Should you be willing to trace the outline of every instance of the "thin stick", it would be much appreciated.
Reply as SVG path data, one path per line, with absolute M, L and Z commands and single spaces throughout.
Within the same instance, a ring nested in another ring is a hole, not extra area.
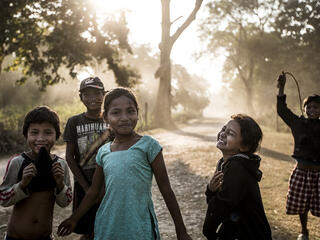
M 109 138 L 111 134 L 110 130 L 108 129 L 102 133 L 97 139 L 90 147 L 89 151 L 87 152 L 85 156 L 80 163 L 81 166 L 85 165 L 98 150 Z
M 304 114 L 302 107 L 302 100 L 301 96 L 300 89 L 298 82 L 292 73 L 288 72 L 284 72 L 284 74 L 287 74 L 291 76 L 294 80 L 296 84 L 298 90 L 300 105 L 300 109 L 303 116 Z

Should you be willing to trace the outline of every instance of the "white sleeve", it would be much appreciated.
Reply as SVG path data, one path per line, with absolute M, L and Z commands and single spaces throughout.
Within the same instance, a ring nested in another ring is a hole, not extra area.
M 2 184 L 0 186 L 0 205 L 6 207 L 10 206 L 15 204 L 21 200 L 26 198 L 30 195 L 28 191 L 24 192 L 20 187 L 20 182 L 18 182 L 18 173 L 22 163 L 23 159 L 20 155 L 9 160 Z
M 60 163 L 64 170 L 64 185 L 63 189 L 59 192 L 57 194 L 57 190 L 56 188 L 54 192 L 56 197 L 56 203 L 61 207 L 65 207 L 69 205 L 71 203 L 72 199 L 72 190 L 70 180 L 69 172 L 68 167 L 64 160 L 60 159 L 57 161 Z

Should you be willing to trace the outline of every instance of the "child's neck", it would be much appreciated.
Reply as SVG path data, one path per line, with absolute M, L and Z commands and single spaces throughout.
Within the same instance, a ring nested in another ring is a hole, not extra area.
M 116 136 L 114 140 L 113 139 L 113 143 L 117 144 L 121 144 L 126 143 L 131 141 L 137 136 L 136 132 L 132 132 L 130 135 L 120 136 L 121 135 Z
M 112 143 L 111 144 L 111 151 L 115 152 L 116 151 L 128 150 L 131 146 L 132 146 L 139 140 L 141 136 L 134 132 L 132 134 L 124 136 L 116 136 Z
M 102 113 L 101 110 L 87 110 L 87 112 L 85 114 L 86 117 L 93 119 L 98 119 L 102 117 Z
M 241 152 L 236 152 L 238 153 L 223 153 L 223 157 L 222 157 L 224 162 L 226 162 L 228 159 L 237 154 Z

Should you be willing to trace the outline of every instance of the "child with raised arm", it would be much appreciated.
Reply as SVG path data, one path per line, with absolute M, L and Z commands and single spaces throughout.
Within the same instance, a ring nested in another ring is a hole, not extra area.
M 62 222 L 58 228 L 58 235 L 62 236 L 70 234 L 73 230 L 77 222 L 86 211 L 90 208 L 98 194 L 101 185 L 105 184 L 105 194 L 96 215 L 95 226 L 95 239 L 145 240 L 160 239 L 157 219 L 154 210 L 151 193 L 152 179 L 154 175 L 159 188 L 175 224 L 176 233 L 179 240 L 189 240 L 191 239 L 186 230 L 175 195 L 171 188 L 162 153 L 162 148 L 159 143 L 149 135 L 141 136 L 134 131 L 138 120 L 138 105 L 135 97 L 130 90 L 123 88 L 117 88 L 107 92 L 104 102 L 104 116 L 105 120 L 109 125 L 115 136 L 114 140 L 103 145 L 99 150 L 96 159 L 98 165 L 93 178 L 93 182 L 79 208 L 73 213 L 71 217 Z
M 46 106 L 42 106 L 32 109 L 25 117 L 23 127 L 23 134 L 30 150 L 17 155 L 9 160 L 3 181 L 0 187 L 0 204 L 5 207 L 14 205 L 7 227 L 6 240 L 27 239 L 50 240 L 51 238 L 54 206 L 55 202 L 61 207 L 66 207 L 72 200 L 72 193 L 67 165 L 64 160 L 57 156 L 50 153 L 53 146 L 60 135 L 59 119 L 57 114 Z
M 297 163 L 290 177 L 288 193 L 287 192 L 286 213 L 289 214 L 299 214 L 301 226 L 301 232 L 298 236 L 298 240 L 309 240 L 309 234 L 307 226 L 308 214 L 309 210 L 313 216 L 320 217 L 320 141 L 320 96 L 316 95 L 308 96 L 304 101 L 303 106 L 307 116 L 307 119 L 303 116 L 298 116 L 291 111 L 287 106 L 284 91 L 286 80 L 285 74 L 281 74 L 278 79 L 278 86 L 279 90 L 277 98 L 277 110 L 278 114 L 286 124 L 290 127 L 294 140 L 294 149 L 292 157 L 296 160 Z
M 262 139 L 262 132 L 259 126 L 251 117 L 240 114 L 232 116 L 230 121 L 226 124 L 218 134 L 217 147 L 222 153 L 223 157 L 219 160 L 213 177 L 208 185 L 205 193 L 207 198 L 208 207 L 202 233 L 210 240 L 216 239 L 223 240 L 267 240 L 272 239 L 271 234 L 271 230 L 265 214 L 258 183 L 261 179 L 262 173 L 259 169 L 261 158 L 253 153 L 255 153 Z
M 63 137 L 66 144 L 66 160 L 74 177 L 74 190 L 73 211 L 75 211 L 79 206 L 83 198 L 91 185 L 94 172 L 96 167 L 95 156 L 96 152 L 92 151 L 91 150 L 100 137 L 107 128 L 107 126 L 103 119 L 102 112 L 102 105 L 105 92 L 103 82 L 97 77 L 90 77 L 81 81 L 80 85 L 79 94 L 80 99 L 86 108 L 86 112 L 75 115 L 69 118 L 66 125 Z M 80 239 L 83 240 L 89 240 L 93 239 L 94 223 L 95 215 L 100 203 L 101 199 L 98 197 L 92 207 L 81 219 L 74 230 L 74 233 L 81 234 Z M 101 197 L 105 188 L 101 185 Z M 89 155 L 89 152 L 93 152 L 94 154 Z

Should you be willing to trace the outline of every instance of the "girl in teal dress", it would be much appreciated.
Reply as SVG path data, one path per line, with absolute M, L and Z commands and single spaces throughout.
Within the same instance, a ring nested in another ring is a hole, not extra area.
M 190 240 L 191 238 L 187 233 L 175 195 L 171 188 L 162 153 L 162 148 L 157 140 L 148 135 L 142 136 L 133 131 L 138 121 L 138 105 L 135 97 L 130 90 L 123 88 L 116 88 L 106 93 L 104 104 L 104 118 L 115 136 L 114 140 L 103 145 L 98 151 L 96 161 L 98 165 L 93 178 L 93 182 L 81 204 L 77 210 L 69 218 L 62 222 L 58 228 L 58 235 L 63 236 L 70 234 L 73 230 L 77 222 L 94 203 L 99 194 L 100 187 L 105 185 L 105 194 L 100 206 L 96 214 L 94 231 L 95 239 L 116 240 L 124 240 L 128 239 L 147 240 L 160 239 L 157 219 L 154 210 L 151 193 L 152 179 L 154 174 L 158 186 L 174 222 L 178 240 Z

